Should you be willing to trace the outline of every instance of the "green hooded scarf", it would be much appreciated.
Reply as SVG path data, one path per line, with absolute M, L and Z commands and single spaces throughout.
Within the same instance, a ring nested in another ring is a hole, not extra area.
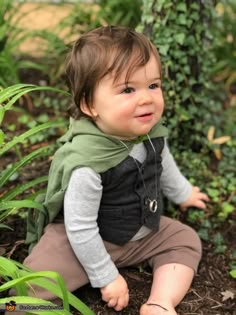
M 39 195 L 36 201 L 43 205 L 43 211 L 37 212 L 30 210 L 28 216 L 27 229 L 26 244 L 30 244 L 30 251 L 37 242 L 43 233 L 44 227 L 55 219 L 63 207 L 64 195 L 66 190 L 73 170 L 80 167 L 89 167 L 98 173 L 103 172 L 115 166 L 125 159 L 135 144 L 141 142 L 147 138 L 146 136 L 141 136 L 133 141 L 123 141 L 127 147 L 126 147 L 117 139 L 102 132 L 93 122 L 85 118 L 78 120 L 71 119 L 69 129 L 59 140 L 61 146 L 56 152 L 53 158 L 49 173 L 48 184 L 46 194 Z M 148 136 L 152 138 L 167 136 L 167 128 L 162 125 L 162 120 L 152 128 Z

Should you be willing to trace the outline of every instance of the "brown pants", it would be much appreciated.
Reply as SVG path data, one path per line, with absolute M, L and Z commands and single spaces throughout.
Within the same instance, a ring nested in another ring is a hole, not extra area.
M 196 273 L 201 256 L 201 245 L 199 237 L 193 229 L 175 220 L 163 216 L 161 217 L 160 228 L 158 232 L 153 232 L 141 240 L 133 241 L 129 242 L 123 246 L 114 245 L 113 243 L 104 242 L 106 248 L 112 259 L 118 268 L 130 266 L 139 264 L 146 261 L 151 267 L 153 271 L 162 265 L 170 263 L 179 263 L 191 267 Z M 44 234 L 29 256 L 25 259 L 24 264 L 35 271 L 48 271 L 50 270 L 58 272 L 64 279 L 67 287 L 69 291 L 73 291 L 89 282 L 87 275 L 85 271 L 77 259 L 69 243 L 65 230 L 64 224 L 54 223 L 47 226 Z M 34 295 L 41 298 L 49 300 L 56 299 L 52 293 L 39 288 L 35 288 Z

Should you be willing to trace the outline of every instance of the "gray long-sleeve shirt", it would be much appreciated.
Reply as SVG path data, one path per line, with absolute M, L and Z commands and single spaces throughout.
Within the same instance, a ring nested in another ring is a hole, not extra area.
M 73 171 L 64 199 L 64 213 L 65 225 L 68 238 L 77 258 L 83 266 L 89 278 L 90 282 L 93 287 L 103 287 L 115 280 L 118 275 L 118 271 L 106 250 L 101 237 L 99 233 L 99 229 L 97 223 L 97 217 L 103 190 L 101 176 L 89 167 L 82 167 Z M 170 152 L 166 143 L 162 152 L 162 162 L 163 170 L 160 181 L 163 194 L 170 200 L 177 204 L 179 204 L 187 200 L 191 193 L 192 187 L 188 180 L 182 175 L 175 162 Z M 131 156 L 142 163 L 146 157 L 146 150 L 143 142 L 135 145 L 130 153 Z M 147 235 L 150 231 L 148 228 L 143 226 L 131 240 L 137 240 Z

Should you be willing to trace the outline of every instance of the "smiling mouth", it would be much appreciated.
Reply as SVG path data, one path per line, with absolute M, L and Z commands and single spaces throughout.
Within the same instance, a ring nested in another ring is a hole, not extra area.
M 141 115 L 142 116 L 150 116 L 151 114 L 152 113 L 149 113 Z
M 152 113 L 146 113 L 142 115 L 136 117 L 137 119 L 143 122 L 148 121 L 150 121 L 152 119 L 153 115 Z
M 139 116 L 136 117 L 148 117 L 152 115 L 152 113 L 147 113 L 143 114 Z

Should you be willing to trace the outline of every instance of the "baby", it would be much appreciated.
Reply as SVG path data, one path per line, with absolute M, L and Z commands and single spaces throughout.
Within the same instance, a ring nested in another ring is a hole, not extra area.
M 73 291 L 90 282 L 93 288 L 100 288 L 101 296 L 108 306 L 120 312 L 129 304 L 129 291 L 127 282 L 119 272 L 119 268 L 136 265 L 146 261 L 153 270 L 153 281 L 150 294 L 146 302 L 140 306 L 140 315 L 177 314 L 175 308 L 187 293 L 201 258 L 201 244 L 198 235 L 192 228 L 164 215 L 162 195 L 179 205 L 183 209 L 193 206 L 204 209 L 209 198 L 197 187 L 193 187 L 181 173 L 170 152 L 167 143 L 167 129 L 162 123 L 164 105 L 160 56 L 156 48 L 145 36 L 126 27 L 108 26 L 95 29 L 81 36 L 74 44 L 68 56 L 66 71 L 73 100 L 70 110 L 71 118 L 69 131 L 61 138 L 62 145 L 55 154 L 50 170 L 47 193 L 44 205 L 49 217 L 48 223 L 41 238 L 23 263 L 34 270 L 51 270 L 59 272 L 63 277 L 69 290 Z M 36 288 L 36 296 L 52 300 L 56 297 L 51 292 Z M 56 220 L 63 215 L 63 223 Z

